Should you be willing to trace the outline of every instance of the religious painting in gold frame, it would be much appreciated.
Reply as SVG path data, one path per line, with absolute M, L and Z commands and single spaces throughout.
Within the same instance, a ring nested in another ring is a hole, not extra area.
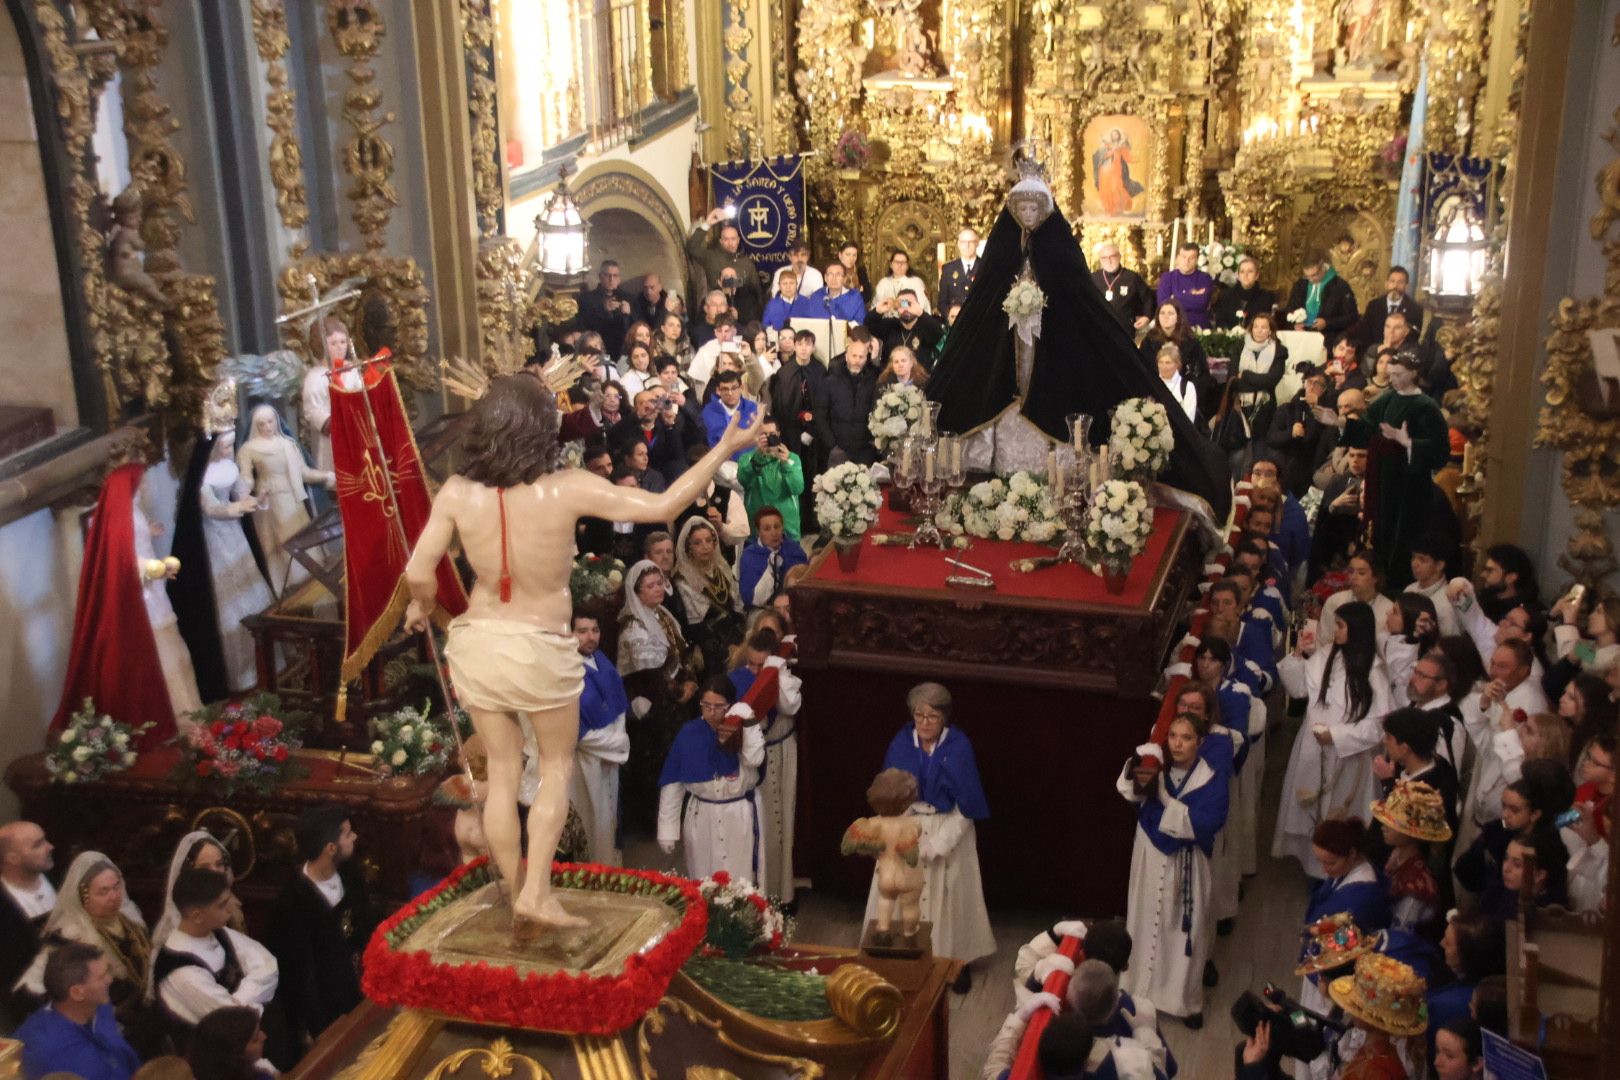
M 1138 116 L 1118 113 L 1094 116 L 1086 125 L 1082 137 L 1085 166 L 1081 214 L 1088 220 L 1141 220 L 1146 218 L 1150 194 L 1146 183 L 1152 160 L 1154 135 L 1146 120 Z

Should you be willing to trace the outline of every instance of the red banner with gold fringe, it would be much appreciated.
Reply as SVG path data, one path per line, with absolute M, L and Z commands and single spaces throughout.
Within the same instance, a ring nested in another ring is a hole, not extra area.
M 418 451 L 387 354 L 366 364 L 363 393 L 352 371 L 331 376 L 331 434 L 338 506 L 344 527 L 346 640 L 341 677 L 345 684 L 358 677 L 375 652 L 399 627 L 409 596 L 403 575 L 410 552 L 429 516 L 432 503 Z M 465 588 L 448 556 L 437 565 L 439 608 L 434 617 L 442 623 L 467 609 Z

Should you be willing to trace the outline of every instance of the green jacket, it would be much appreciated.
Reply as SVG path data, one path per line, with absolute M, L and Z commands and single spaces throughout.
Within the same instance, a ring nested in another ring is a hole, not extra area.
M 774 506 L 783 514 L 785 535 L 794 540 L 800 539 L 799 496 L 804 489 L 803 469 L 799 456 L 790 451 L 785 463 L 755 448 L 738 461 L 737 479 L 743 493 L 745 505 L 751 524 L 757 511 L 767 505 Z

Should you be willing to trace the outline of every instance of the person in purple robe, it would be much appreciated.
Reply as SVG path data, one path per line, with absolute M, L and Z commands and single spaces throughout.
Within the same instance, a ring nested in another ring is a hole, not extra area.
M 1179 303 L 1190 326 L 1206 330 L 1210 324 L 1210 312 L 1215 296 L 1215 282 L 1210 274 L 1198 268 L 1199 246 L 1190 242 L 1181 244 L 1177 252 L 1175 267 L 1161 275 L 1157 284 L 1157 299 L 1161 305 L 1172 298 Z

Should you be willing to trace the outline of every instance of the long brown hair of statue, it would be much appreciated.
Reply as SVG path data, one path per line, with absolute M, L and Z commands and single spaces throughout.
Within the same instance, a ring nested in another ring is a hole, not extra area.
M 878 774 L 866 792 L 867 803 L 878 816 L 893 817 L 902 815 L 918 799 L 918 787 L 916 777 L 908 771 L 897 768 L 888 768 Z
M 463 442 L 465 463 L 459 471 L 466 479 L 495 488 L 508 488 L 533 482 L 556 467 L 560 452 L 558 441 L 559 419 L 555 398 L 538 377 L 526 371 L 491 380 L 487 394 L 472 408 Z

